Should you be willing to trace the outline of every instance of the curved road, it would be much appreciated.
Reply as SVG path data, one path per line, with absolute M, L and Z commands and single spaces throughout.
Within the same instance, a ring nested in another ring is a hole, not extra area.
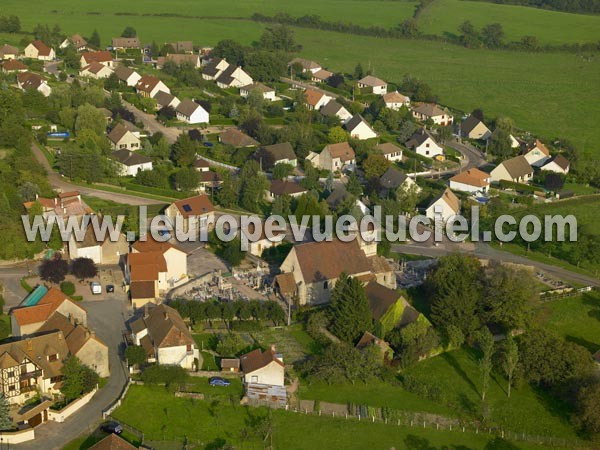
M 93 196 L 99 198 L 125 204 L 134 205 L 147 205 L 163 203 L 159 201 L 137 196 L 133 194 L 110 192 L 92 188 L 94 187 L 80 186 L 69 182 L 62 176 L 53 170 L 44 154 L 34 142 L 31 148 L 34 155 L 37 160 L 45 169 L 47 173 L 48 179 L 52 187 L 56 189 L 60 189 L 64 192 L 73 191 L 78 191 L 83 195 Z
M 405 245 L 394 245 L 392 250 L 396 252 L 429 257 L 436 258 L 453 253 L 466 253 L 482 259 L 488 259 L 503 262 L 507 262 L 531 266 L 558 279 L 575 282 L 596 287 L 600 287 L 600 279 L 570 271 L 560 267 L 531 260 L 524 257 L 490 247 L 487 243 L 480 242 L 475 244 L 469 243 L 445 243 L 441 244 L 437 247 L 428 245 L 420 245 L 412 243 Z

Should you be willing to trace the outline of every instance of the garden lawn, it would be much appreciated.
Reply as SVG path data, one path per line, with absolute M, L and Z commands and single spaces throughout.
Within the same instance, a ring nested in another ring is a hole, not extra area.
M 387 407 L 404 411 L 433 413 L 448 416 L 457 416 L 452 409 L 440 404 L 422 398 L 405 390 L 401 387 L 380 381 L 373 381 L 366 384 L 359 382 L 355 384 L 329 384 L 320 382 L 308 384 L 302 380 L 299 391 L 299 398 L 309 400 L 317 400 L 342 404 L 353 403 L 357 405 L 364 405 L 378 407 Z
M 138 207 L 119 203 L 112 201 L 90 196 L 82 196 L 83 199 L 95 212 L 114 217 L 118 215 L 124 215 L 128 216 L 133 213 L 137 214 Z M 148 216 L 151 217 L 157 215 L 168 205 L 166 204 L 160 204 L 148 205 L 147 208 Z
M 113 414 L 114 417 L 143 431 L 147 440 L 154 441 L 168 440 L 182 442 L 186 438 L 192 443 L 192 447 L 200 448 L 219 442 L 220 446 L 227 443 L 239 448 L 261 448 L 265 445 L 256 425 L 268 412 L 263 408 L 250 408 L 231 403 L 227 400 L 208 402 L 175 397 L 164 389 L 152 387 L 133 385 L 121 405 Z M 351 420 L 326 418 L 277 410 L 272 412 L 272 436 L 274 448 L 296 449 L 335 448 L 353 449 L 378 448 L 425 448 L 433 450 L 442 445 L 458 448 L 491 449 L 497 448 L 498 439 L 489 447 L 485 447 L 494 439 L 484 434 L 438 431 L 432 429 L 410 428 Z M 518 448 L 526 450 L 543 448 L 530 444 L 519 443 Z M 246 435 L 242 442 L 240 434 Z
M 591 292 L 579 296 L 550 301 L 543 305 L 543 310 L 548 311 L 547 318 L 547 328 L 558 333 L 563 336 L 568 340 L 581 345 L 585 347 L 593 353 L 600 349 L 600 293 L 596 292 Z
M 569 411 L 566 405 L 550 397 L 543 392 L 526 384 L 512 389 L 510 399 L 506 394 L 506 380 L 499 374 L 493 372 L 486 399 L 489 403 L 492 423 L 505 429 L 521 433 L 550 436 L 569 439 L 577 439 L 577 434 L 569 422 Z M 406 373 L 421 382 L 435 385 L 442 389 L 447 395 L 446 403 L 458 414 L 469 417 L 479 416 L 481 409 L 481 374 L 476 356 L 471 350 L 462 349 L 443 354 L 422 362 L 407 370 Z
M 269 327 L 257 332 L 252 332 L 251 335 L 260 346 L 267 349 L 271 346 L 275 346 L 277 352 L 281 352 L 286 362 L 292 364 L 303 359 L 310 354 L 318 351 L 318 347 L 314 340 L 303 330 L 301 324 L 295 324 L 288 327 Z

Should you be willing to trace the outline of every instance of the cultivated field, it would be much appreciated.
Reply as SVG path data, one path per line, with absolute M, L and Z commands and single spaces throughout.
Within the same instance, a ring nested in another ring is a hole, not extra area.
M 597 42 L 600 37 L 600 16 L 573 14 L 512 5 L 503 5 L 485 2 L 462 0 L 436 0 L 420 15 L 419 22 L 422 31 L 428 34 L 443 35 L 447 33 L 458 34 L 458 27 L 466 20 L 470 20 L 477 29 L 493 22 L 501 23 L 505 33 L 505 39 L 509 41 L 519 41 L 523 35 L 536 36 L 540 43 L 559 45 L 565 43 Z

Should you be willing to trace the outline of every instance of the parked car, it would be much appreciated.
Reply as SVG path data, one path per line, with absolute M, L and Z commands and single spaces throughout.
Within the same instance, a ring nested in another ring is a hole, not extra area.
M 102 288 L 100 283 L 96 282 L 91 282 L 90 285 L 92 293 L 93 294 L 95 295 L 102 294 Z
M 224 379 L 225 378 L 214 376 L 216 377 L 213 377 L 209 378 L 209 384 L 212 386 L 228 386 L 232 383 L 228 380 Z
M 106 286 L 106 292 L 108 293 L 112 293 L 116 290 L 115 289 L 114 285 L 110 284 L 109 284 L 107 285 Z
M 108 433 L 121 434 L 123 430 L 121 425 L 117 422 L 115 421 L 111 421 L 105 423 L 101 425 L 101 430 L 106 432 Z

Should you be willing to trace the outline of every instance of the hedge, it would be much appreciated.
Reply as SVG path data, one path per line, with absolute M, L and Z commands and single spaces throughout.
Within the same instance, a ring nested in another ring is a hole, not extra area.
M 122 185 L 128 190 L 142 192 L 149 194 L 165 197 L 169 197 L 181 199 L 188 197 L 188 194 L 170 189 L 160 188 L 145 186 L 131 182 L 127 182 Z
M 518 192 L 528 193 L 532 193 L 541 189 L 528 185 L 514 182 L 506 180 L 499 180 L 499 184 L 502 189 L 513 189 Z

